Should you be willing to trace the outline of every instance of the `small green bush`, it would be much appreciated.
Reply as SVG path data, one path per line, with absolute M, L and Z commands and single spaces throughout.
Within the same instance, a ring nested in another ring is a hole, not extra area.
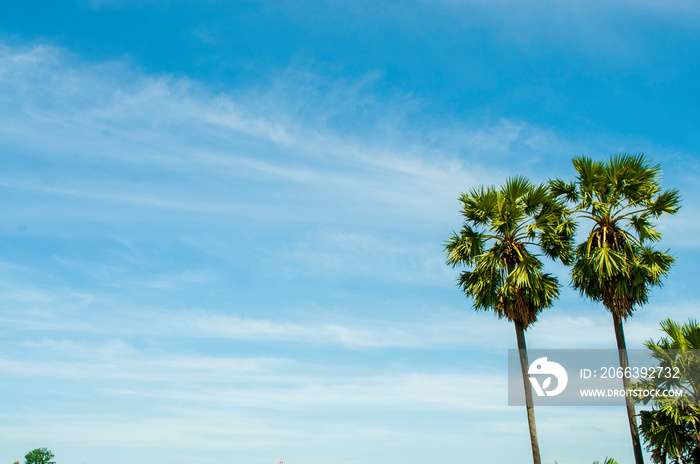
M 25 455 L 25 464 L 57 464 L 52 459 L 54 458 L 54 454 L 46 448 L 39 448 L 31 451 Z

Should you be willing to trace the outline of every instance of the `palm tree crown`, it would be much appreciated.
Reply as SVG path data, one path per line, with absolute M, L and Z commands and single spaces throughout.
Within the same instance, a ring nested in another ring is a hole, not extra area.
M 572 258 L 571 245 L 575 227 L 563 205 L 552 197 L 545 185 L 535 186 L 522 176 L 508 179 L 505 185 L 498 191 L 493 187 L 473 189 L 467 194 L 461 195 L 462 211 L 465 221 L 459 234 L 454 233 L 445 246 L 447 254 L 447 263 L 453 266 L 464 265 L 471 269 L 460 273 L 459 284 L 468 297 L 473 300 L 475 309 L 492 310 L 499 316 L 522 323 L 525 328 L 536 320 L 538 313 L 545 308 L 550 307 L 560 293 L 557 279 L 551 275 L 543 272 L 543 263 L 531 250 L 533 246 L 539 248 L 542 253 L 552 258 L 559 258 L 566 262 Z
M 652 222 L 663 214 L 675 214 L 680 208 L 680 196 L 676 188 L 662 191 L 660 185 L 660 165 L 650 165 L 643 155 L 618 154 L 605 161 L 594 161 L 586 157 L 577 157 L 572 160 L 578 174 L 576 180 L 570 183 L 559 180 L 550 181 L 550 188 L 555 195 L 577 203 L 578 217 L 592 221 L 592 227 L 585 240 L 576 248 L 576 258 L 571 274 L 574 287 L 583 295 L 595 301 L 600 301 L 616 316 L 624 320 L 631 314 L 635 306 L 647 303 L 650 289 L 661 284 L 661 278 L 668 274 L 675 259 L 667 253 L 655 250 L 650 244 L 660 241 L 661 235 L 655 228 Z

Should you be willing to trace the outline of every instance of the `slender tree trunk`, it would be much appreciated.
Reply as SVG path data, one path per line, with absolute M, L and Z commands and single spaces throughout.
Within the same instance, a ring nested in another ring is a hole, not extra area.
M 635 459 L 635 464 L 644 464 L 642 451 L 636 418 L 635 408 L 633 399 L 629 396 L 625 396 L 626 409 L 629 423 Z M 613 318 L 619 358 L 621 368 L 625 374 L 629 365 L 622 321 L 619 316 L 613 314 Z M 626 391 L 631 387 L 631 380 L 625 375 L 623 375 L 623 384 Z
M 539 446 L 537 436 L 534 410 L 532 392 L 532 386 L 529 380 L 528 370 L 529 366 L 523 324 L 514 320 L 522 377 L 525 393 L 525 397 L 527 414 L 530 438 L 534 464 L 541 464 L 541 460 Z

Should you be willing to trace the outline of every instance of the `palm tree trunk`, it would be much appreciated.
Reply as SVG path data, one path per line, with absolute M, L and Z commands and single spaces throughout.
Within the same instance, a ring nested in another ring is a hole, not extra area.
M 636 464 L 644 464 L 636 417 L 634 402 L 631 396 L 625 396 L 625 400 L 633 447 Z M 622 321 L 619 316 L 613 314 L 614 326 L 617 343 L 620 365 L 624 374 L 628 371 L 629 364 L 626 350 L 626 346 Z M 626 375 L 623 375 L 623 385 L 626 391 L 631 387 L 631 381 Z
M 523 324 L 520 322 L 514 321 L 521 368 L 521 371 L 525 394 L 525 398 L 528 422 L 530 438 L 534 464 L 541 464 L 541 460 L 539 446 L 537 436 L 535 419 L 532 392 L 532 387 L 529 378 L 528 372 L 529 364 L 527 354 Z

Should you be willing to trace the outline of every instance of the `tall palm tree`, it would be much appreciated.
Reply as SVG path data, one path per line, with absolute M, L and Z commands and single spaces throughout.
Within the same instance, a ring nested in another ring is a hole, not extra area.
M 673 375 L 669 376 L 662 375 L 644 378 L 634 385 L 641 394 L 635 401 L 653 405 L 652 410 L 640 411 L 640 430 L 647 443 L 647 448 L 651 453 L 653 462 L 660 464 L 666 464 L 668 457 L 676 464 L 700 463 L 700 355 L 700 324 L 693 320 L 682 325 L 669 319 L 664 319 L 660 324 L 665 336 L 658 341 L 648 340 L 644 343 L 660 367 Z M 680 396 L 663 396 L 670 389 L 682 392 Z
M 522 176 L 509 179 L 499 191 L 493 187 L 474 189 L 460 197 L 465 221 L 459 234 L 454 233 L 446 243 L 447 263 L 453 266 L 464 265 L 469 269 L 460 274 L 459 285 L 473 303 L 475 310 L 492 310 L 499 318 L 504 317 L 514 323 L 520 360 L 534 464 L 541 464 L 537 437 L 531 387 L 528 377 L 528 364 L 524 331 L 535 321 L 540 311 L 551 306 L 560 293 L 557 278 L 543 272 L 543 264 L 532 250 L 534 246 L 547 256 L 568 261 L 572 255 L 572 238 L 576 228 L 562 204 L 553 198 L 545 185 L 535 186 Z
M 573 285 L 584 296 L 602 303 L 612 315 L 621 366 L 623 370 L 629 366 L 623 327 L 623 323 L 637 307 L 646 303 L 653 287 L 661 286 L 661 279 L 667 275 L 675 259 L 667 252 L 658 251 L 650 245 L 662 238 L 652 222 L 663 214 L 674 214 L 680 209 L 680 195 L 676 189 L 662 190 L 660 184 L 661 166 L 650 164 L 643 155 L 616 154 L 605 161 L 594 161 L 586 157 L 575 157 L 572 161 L 577 173 L 575 181 L 568 183 L 561 180 L 549 181 L 552 194 L 576 203 L 579 219 L 591 222 L 591 228 L 584 240 L 575 250 L 575 260 L 571 273 Z M 627 396 L 626 405 L 636 464 L 644 464 L 637 428 L 633 398 Z M 623 378 L 624 388 L 629 389 L 631 385 L 630 378 Z

